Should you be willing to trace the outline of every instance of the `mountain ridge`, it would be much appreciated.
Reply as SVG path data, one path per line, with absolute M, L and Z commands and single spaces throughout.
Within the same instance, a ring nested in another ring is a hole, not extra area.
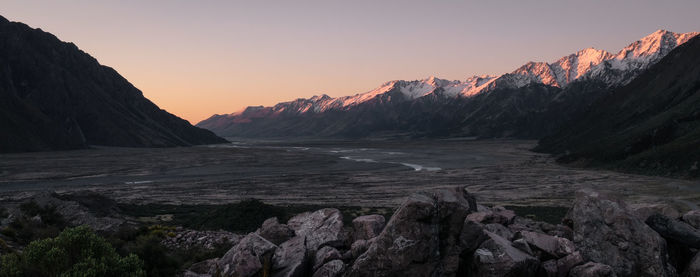
M 198 144 L 221 143 L 226 141 L 209 131 L 195 127 L 188 122 L 161 109 L 143 96 L 142 92 L 136 88 L 111 67 L 102 65 L 93 57 L 78 48 L 75 44 L 61 41 L 54 35 L 18 22 L 12 22 L 0 16 L 0 98 L 0 129 L 3 134 L 0 138 L 0 152 L 17 152 L 74 149 L 85 148 L 91 145 L 145 147 L 185 146 Z
M 698 171 L 700 132 L 700 113 L 697 108 L 700 104 L 700 53 L 700 37 L 695 37 L 671 52 L 661 60 L 628 84 L 613 91 L 597 99 L 586 114 L 550 136 L 541 139 L 536 150 L 557 155 L 560 162 L 571 163 L 586 166 L 609 167 L 637 173 L 652 173 L 694 178 L 700 176 Z
M 429 96 L 433 98 L 445 98 L 444 102 L 454 101 L 459 102 L 466 98 L 471 98 L 498 90 L 512 90 L 534 85 L 543 85 L 565 89 L 572 83 L 585 81 L 602 83 L 602 87 L 613 87 L 623 85 L 652 64 L 660 59 L 674 48 L 698 34 L 697 32 L 679 34 L 663 30 L 659 30 L 630 44 L 615 54 L 592 48 L 586 48 L 561 58 L 551 63 L 541 62 L 529 62 L 511 72 L 500 75 L 489 75 L 473 76 L 463 81 L 439 79 L 433 76 L 425 79 L 409 81 L 401 80 L 389 81 L 368 92 L 335 98 L 323 95 L 283 102 L 270 107 L 249 107 L 239 112 L 222 115 L 214 115 L 196 124 L 197 126 L 209 129 L 222 136 L 249 136 L 251 132 L 245 131 L 254 128 L 236 125 L 253 124 L 269 119 L 278 119 L 288 117 L 317 117 L 312 115 L 332 112 L 351 112 L 355 110 L 367 110 L 357 107 L 363 105 L 372 106 L 371 101 L 416 101 Z M 279 133 L 273 135 L 282 136 L 287 134 Z M 270 135 L 275 132 L 261 132 Z M 253 133 L 262 133 L 254 129 Z

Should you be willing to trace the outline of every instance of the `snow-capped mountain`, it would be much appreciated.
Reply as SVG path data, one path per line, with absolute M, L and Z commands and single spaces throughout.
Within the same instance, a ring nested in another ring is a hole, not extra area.
M 663 30 L 659 30 L 625 47 L 616 54 L 612 54 L 606 51 L 588 48 L 562 58 L 553 63 L 535 62 L 530 62 L 511 73 L 502 75 L 496 82 L 513 87 L 521 87 L 533 83 L 539 83 L 559 87 L 565 87 L 572 82 L 581 79 L 593 79 L 602 81 L 609 86 L 615 86 L 624 85 L 645 69 L 657 62 L 677 46 L 686 42 L 700 33 L 696 32 L 679 34 Z
M 395 109 L 399 103 L 414 103 L 423 99 L 431 99 L 430 109 L 441 109 L 441 105 L 453 102 L 453 106 L 473 98 L 486 99 L 478 96 L 501 90 L 507 90 L 511 93 L 515 90 L 535 85 L 548 87 L 561 90 L 579 82 L 592 82 L 599 86 L 610 88 L 625 85 L 650 66 L 656 63 L 676 47 L 684 43 L 700 33 L 695 32 L 682 34 L 660 30 L 632 43 L 615 54 L 592 48 L 587 48 L 549 63 L 543 62 L 530 62 L 509 73 L 496 76 L 489 75 L 475 76 L 462 80 L 447 80 L 434 77 L 411 81 L 397 80 L 388 82 L 371 91 L 350 96 L 334 97 L 323 95 L 280 103 L 271 107 L 249 107 L 242 111 L 226 115 L 215 115 L 197 125 L 226 136 L 237 135 L 236 124 L 256 124 L 256 119 L 285 118 L 307 115 L 322 115 L 330 112 L 339 113 L 361 110 L 365 112 L 380 113 L 399 113 Z M 477 112 L 486 110 L 472 103 L 469 107 Z M 538 105 L 545 103 L 545 98 L 537 98 Z M 546 89 L 549 98 L 552 89 Z M 489 103 L 494 104 L 494 99 L 488 99 Z M 488 109 L 493 112 L 499 109 Z M 267 123 L 270 127 L 275 124 Z M 223 129 L 230 130 L 222 133 Z M 423 104 L 424 109 L 429 108 Z M 513 96 L 507 95 L 512 100 Z

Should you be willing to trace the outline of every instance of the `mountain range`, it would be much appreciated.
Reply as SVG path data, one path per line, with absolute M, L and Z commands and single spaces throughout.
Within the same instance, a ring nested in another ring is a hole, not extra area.
M 613 54 L 603 50 L 587 48 L 550 63 L 540 62 L 530 62 L 509 73 L 498 76 L 484 75 L 453 81 L 432 77 L 421 80 L 409 81 L 398 80 L 388 82 L 369 92 L 336 98 L 324 95 L 280 103 L 271 107 L 249 107 L 240 112 L 212 116 L 196 125 L 226 137 L 286 137 L 290 136 L 353 137 L 383 136 L 394 137 L 436 137 L 455 136 L 538 138 L 552 134 L 588 108 L 597 99 L 614 89 L 625 85 L 676 48 L 699 33 L 680 33 L 658 30 Z
M 599 166 L 639 173 L 696 178 L 700 176 L 699 170 L 700 150 L 700 37 L 696 37 L 675 49 L 628 84 L 608 93 L 594 101 L 588 111 L 551 135 L 541 139 L 536 150 L 556 154 L 560 162 L 571 163 L 584 166 Z
M 63 42 L 54 36 L 39 29 L 34 29 L 22 23 L 11 22 L 0 16 L 0 152 L 18 152 L 85 148 L 91 145 L 140 147 L 160 147 L 218 143 L 227 141 L 206 130 L 195 127 L 188 122 L 163 110 L 144 97 L 142 93 L 113 69 L 103 65 L 73 44 Z

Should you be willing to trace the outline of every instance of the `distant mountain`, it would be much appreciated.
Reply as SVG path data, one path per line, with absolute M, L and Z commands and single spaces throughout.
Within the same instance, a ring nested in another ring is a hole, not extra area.
M 555 134 L 541 140 L 536 150 L 558 154 L 562 162 L 575 162 L 580 165 L 603 166 L 650 174 L 670 174 L 689 177 L 700 177 L 700 95 L 700 37 L 696 37 L 671 52 L 663 59 L 625 86 L 615 90 L 594 102 L 586 114 Z
M 23 24 L 9 21 L 0 16 L 0 152 L 13 152 L 84 148 L 91 145 L 149 147 L 183 146 L 226 142 L 209 131 L 192 126 L 188 122 L 161 109 L 144 97 L 141 92 L 111 68 L 101 65 L 94 58 L 78 49 L 74 44 L 62 42 L 54 36 L 39 29 L 33 29 Z
M 271 107 L 249 107 L 240 112 L 224 115 L 215 115 L 197 124 L 222 136 L 242 136 L 246 137 L 269 136 L 363 136 L 388 134 L 402 136 L 466 136 L 499 137 L 507 136 L 534 138 L 550 133 L 562 123 L 608 89 L 624 85 L 675 48 L 699 33 L 677 34 L 669 31 L 659 30 L 631 44 L 615 54 L 591 48 L 585 49 L 564 57 L 552 63 L 530 62 L 509 73 L 498 76 L 475 76 L 462 81 L 451 81 L 433 77 L 414 81 L 392 81 L 366 93 L 334 98 L 326 95 L 280 103 Z

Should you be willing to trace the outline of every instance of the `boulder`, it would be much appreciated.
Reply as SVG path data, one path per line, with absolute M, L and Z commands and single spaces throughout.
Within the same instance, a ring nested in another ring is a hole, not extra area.
M 297 215 L 288 220 L 287 225 L 295 232 L 296 236 L 306 237 L 306 245 L 309 250 L 314 252 L 321 247 L 327 245 L 338 247 L 342 246 L 345 240 L 343 228 L 343 220 L 342 215 L 339 210 L 331 208 L 327 208 L 312 212 L 308 212 Z
M 517 239 L 512 242 L 512 246 L 530 255 L 533 255 L 533 252 L 529 245 L 525 240 L 521 238 L 522 239 Z
M 189 269 L 185 271 L 183 275 L 188 277 L 211 276 L 210 272 L 216 268 L 217 263 L 218 259 L 214 258 L 215 259 L 210 259 L 195 263 L 191 265 Z
M 381 232 L 385 225 L 385 218 L 380 215 L 364 215 L 356 218 L 352 221 L 355 240 L 368 240 L 377 236 Z
M 575 252 L 571 254 L 557 260 L 557 277 L 564 277 L 568 276 L 568 275 L 572 268 L 573 268 L 584 263 L 583 257 L 581 256 L 579 252 Z
M 681 217 L 681 215 L 679 211 L 670 205 L 666 204 L 631 204 L 630 207 L 635 214 L 643 221 L 644 221 L 650 216 L 654 214 L 661 214 L 666 216 L 670 218 L 677 219 Z
M 516 216 L 515 212 L 511 210 L 509 210 L 502 206 L 497 206 L 492 209 L 495 214 L 499 217 L 505 219 L 506 223 L 506 225 L 512 223 L 513 221 Z
M 542 230 L 549 235 L 553 236 L 565 238 L 571 241 L 573 240 L 573 230 L 569 227 L 564 225 L 558 224 L 556 225 L 552 225 L 552 229 L 547 229 L 545 228 L 551 225 L 543 225 L 542 226 L 542 227 L 547 230 Z
M 306 266 L 309 256 L 306 246 L 306 236 L 297 236 L 281 244 L 276 250 L 273 257 L 272 272 L 273 272 L 272 277 L 298 277 L 305 276 L 308 274 Z
M 557 260 L 548 260 L 546 261 L 541 263 L 540 269 L 539 270 L 537 276 L 546 277 L 558 277 L 557 273 Z
M 328 246 L 323 247 L 317 251 L 314 260 L 313 272 L 317 271 L 320 267 L 330 261 L 335 260 L 341 259 L 341 255 L 339 251 L 336 249 L 332 247 Z
M 217 272 L 223 276 L 239 276 L 244 277 L 249 276 L 253 276 L 262 270 L 270 270 L 263 267 L 270 264 L 272 255 L 278 247 L 255 233 L 250 233 L 242 239 L 237 245 L 232 248 L 221 258 L 217 261 L 215 270 L 209 273 Z
M 189 249 L 199 247 L 211 250 L 224 245 L 230 245 L 231 247 L 235 245 L 241 240 L 242 236 L 226 231 L 202 231 L 194 230 L 178 227 L 173 232 L 176 236 L 165 236 L 161 243 L 163 245 L 171 249 Z
M 516 234 L 516 237 L 524 239 L 528 244 L 543 252 L 552 257 L 556 258 L 560 258 L 573 253 L 575 248 L 573 243 L 566 238 L 556 237 L 545 234 L 535 232 L 525 231 L 521 231 Z
M 369 245 L 370 245 L 368 241 L 364 240 L 356 240 L 351 246 L 350 252 L 352 255 L 352 259 L 355 259 L 362 255 L 368 249 Z
M 468 219 L 465 219 L 460 235 L 460 240 L 459 242 L 462 248 L 464 253 L 470 253 L 476 250 L 483 242 L 489 238 L 483 225 Z
M 264 221 L 262 225 L 257 231 L 260 236 L 277 245 L 279 245 L 284 242 L 295 236 L 295 232 L 290 227 L 285 224 L 280 224 L 277 218 L 273 217 L 268 219 Z
M 512 246 L 509 241 L 493 233 L 486 231 L 489 238 L 474 252 L 470 268 L 474 277 L 475 276 L 533 276 L 537 273 L 540 263 L 538 259 Z
M 569 273 L 568 277 L 618 277 L 615 272 L 611 266 L 599 263 L 592 262 L 588 262 L 588 263 L 574 267 Z
M 631 276 L 676 276 L 675 270 L 668 262 L 668 255 L 665 240 L 636 216 L 621 200 L 589 190 L 581 190 L 576 193 L 574 204 L 567 217 L 573 226 L 574 234 L 574 244 L 585 260 L 610 265 L 617 275 L 622 277 Z
M 670 218 L 660 214 L 655 214 L 647 217 L 646 224 L 649 226 L 663 237 L 667 239 L 675 241 L 693 248 L 700 248 L 700 232 L 696 229 L 686 223 Z
M 692 210 L 682 215 L 682 220 L 697 229 L 700 229 L 700 210 Z
M 337 277 L 341 276 L 345 269 L 345 264 L 340 260 L 333 260 L 321 266 L 315 273 L 314 273 L 312 277 Z
M 491 224 L 486 224 L 484 225 L 484 229 L 490 232 L 497 234 L 502 237 L 506 238 L 508 240 L 512 240 L 514 235 L 512 231 L 506 227 L 500 224 L 496 223 L 489 223 Z
M 382 232 L 362 255 L 358 257 L 347 273 L 348 276 L 454 276 L 459 266 L 460 258 L 464 248 L 461 243 L 461 235 L 466 216 L 477 209 L 474 198 L 462 188 L 451 188 L 416 194 L 409 197 L 394 214 Z
M 515 213 L 500 206 L 497 206 L 490 210 L 476 212 L 468 215 L 468 219 L 479 223 L 486 224 L 495 223 L 504 225 L 508 225 L 512 223 L 515 217 Z
M 697 253 L 692 259 L 686 268 L 682 275 L 684 277 L 691 277 L 700 276 L 700 253 Z

